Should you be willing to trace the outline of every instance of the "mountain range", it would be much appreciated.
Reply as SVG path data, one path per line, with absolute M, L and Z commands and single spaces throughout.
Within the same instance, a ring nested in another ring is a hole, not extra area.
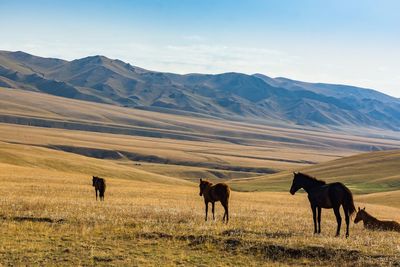
M 64 97 L 134 108 L 138 108 L 173 113 L 184 113 L 238 120 L 253 120 L 263 122 L 278 122 L 311 126 L 338 127 L 370 127 L 400 131 L 400 100 L 374 90 L 345 85 L 303 82 L 284 78 L 273 78 L 260 74 L 249 75 L 240 73 L 206 74 L 188 74 L 184 75 L 152 71 L 131 65 L 120 60 L 99 56 L 91 56 L 70 61 L 60 59 L 39 57 L 19 51 L 15 52 L 0 51 L 0 87 L 16 88 L 50 94 Z

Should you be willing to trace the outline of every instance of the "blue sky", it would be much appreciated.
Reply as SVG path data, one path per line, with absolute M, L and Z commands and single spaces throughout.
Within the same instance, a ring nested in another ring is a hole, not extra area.
M 63 58 L 68 60 L 98 54 L 119 59 L 147 69 L 183 73 L 218 73 L 231 71 L 249 73 L 262 73 L 273 77 L 282 76 L 307 81 L 351 84 L 375 89 L 400 98 L 400 1 L 390 0 L 347 0 L 278 0 L 274 1 L 262 0 L 179 0 L 106 1 L 102 0 L 73 1 L 8 1 L 0 0 L 0 23 L 1 27 L 0 50 L 21 50 L 42 56 Z

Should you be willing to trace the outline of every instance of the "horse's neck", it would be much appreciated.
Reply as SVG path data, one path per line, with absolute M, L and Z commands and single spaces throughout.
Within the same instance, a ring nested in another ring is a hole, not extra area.
M 209 193 L 210 192 L 212 188 L 212 184 L 208 184 L 206 188 L 204 189 L 205 193 Z
M 364 222 L 364 224 L 372 224 L 380 222 L 378 219 L 367 213 L 365 213 L 365 216 L 363 220 Z
M 309 194 L 313 192 L 313 189 L 315 189 L 324 185 L 326 184 L 320 184 L 316 182 L 312 181 L 309 181 L 304 184 L 303 189 Z
M 205 189 L 204 192 L 205 190 L 204 195 L 207 196 L 209 198 L 213 197 L 211 196 L 213 187 L 213 184 L 210 183 Z

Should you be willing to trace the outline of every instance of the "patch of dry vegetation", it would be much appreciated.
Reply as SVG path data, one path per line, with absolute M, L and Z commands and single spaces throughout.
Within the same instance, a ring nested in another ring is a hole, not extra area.
M 0 148 L 0 193 L 0 263 L 4 265 L 191 265 L 221 265 L 242 266 L 277 265 L 365 265 L 370 264 L 381 265 L 400 264 L 400 233 L 368 232 L 360 225 L 352 225 L 349 239 L 333 237 L 336 225 L 332 212 L 323 210 L 322 235 L 316 237 L 312 233 L 311 211 L 305 195 L 291 196 L 287 193 L 258 192 L 252 193 L 233 192 L 231 200 L 231 219 L 228 225 L 220 223 L 223 207 L 216 205 L 217 221 L 204 222 L 204 204 L 198 193 L 197 185 L 164 176 L 154 177 L 145 172 L 141 173 L 130 167 L 121 170 L 121 165 L 110 161 L 100 160 L 45 149 L 18 145 L 2 144 Z M 96 170 L 104 174 L 108 185 L 104 202 L 96 202 L 89 173 Z M 375 205 L 368 205 L 369 211 L 375 215 L 400 220 L 400 214 L 398 209 Z M 139 175 L 148 176 L 144 179 L 139 179 Z M 126 171 L 129 175 L 123 176 Z

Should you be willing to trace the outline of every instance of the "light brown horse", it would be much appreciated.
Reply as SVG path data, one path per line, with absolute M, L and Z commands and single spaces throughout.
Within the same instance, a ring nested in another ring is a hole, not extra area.
M 99 191 L 100 201 L 104 201 L 104 195 L 106 188 L 106 183 L 104 178 L 96 177 L 98 176 L 93 176 L 92 180 L 92 184 L 94 188 L 95 187 L 96 198 L 96 202 L 98 197 L 98 193 Z
M 230 194 L 230 190 L 229 186 L 224 183 L 219 183 L 214 185 L 210 182 L 205 180 L 200 179 L 200 196 L 204 196 L 205 206 L 205 221 L 207 221 L 208 213 L 208 203 L 211 202 L 212 206 L 212 210 L 213 220 L 215 220 L 215 202 L 220 201 L 225 210 L 222 222 L 226 220 L 227 224 L 229 220 L 229 214 L 228 205 Z
M 394 221 L 383 221 L 376 218 L 371 215 L 365 211 L 365 206 L 362 210 L 358 206 L 358 211 L 355 218 L 354 223 L 359 223 L 357 222 L 363 221 L 364 225 L 364 228 L 371 230 L 391 231 L 395 231 L 400 232 L 400 225 L 398 222 Z

